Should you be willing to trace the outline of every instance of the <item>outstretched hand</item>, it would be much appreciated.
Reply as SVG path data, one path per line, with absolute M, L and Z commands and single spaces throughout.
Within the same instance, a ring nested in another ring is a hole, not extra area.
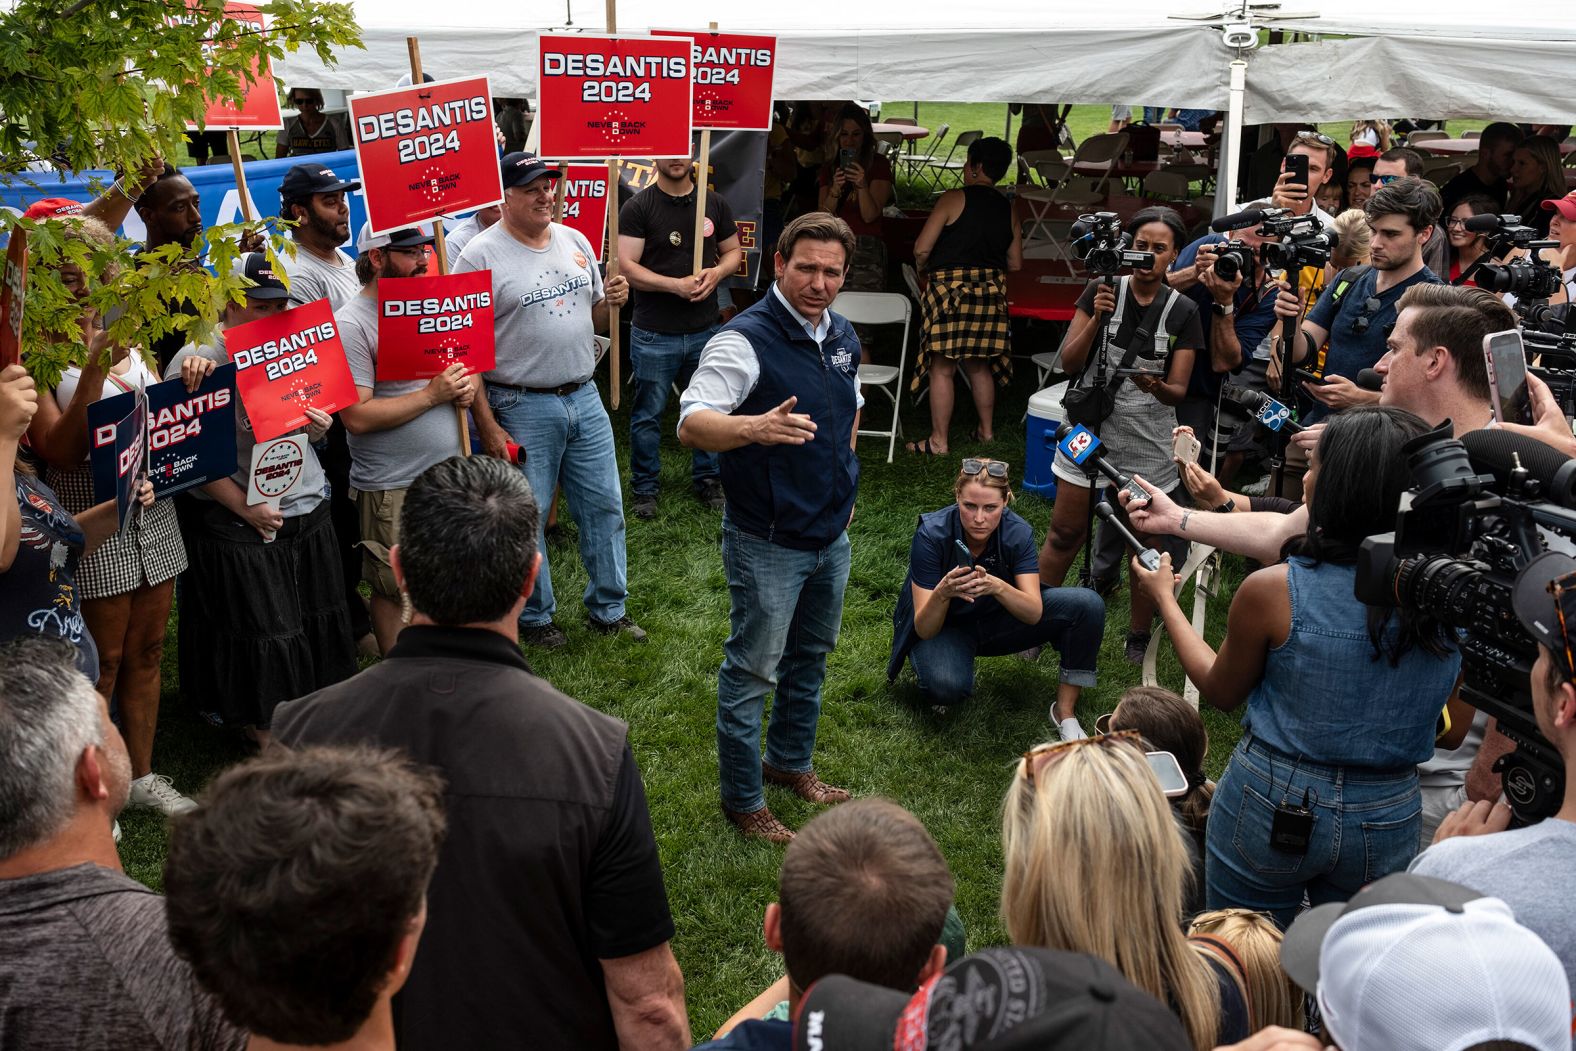
M 818 427 L 808 414 L 799 414 L 792 411 L 797 403 L 797 396 L 792 396 L 768 412 L 753 417 L 748 428 L 748 435 L 751 442 L 767 445 L 781 444 L 802 445 L 812 440 Z

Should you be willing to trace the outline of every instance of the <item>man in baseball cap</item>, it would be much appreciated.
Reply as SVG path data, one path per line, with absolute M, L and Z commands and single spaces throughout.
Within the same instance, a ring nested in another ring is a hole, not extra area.
M 1569 1051 L 1571 1044 L 1570 987 L 1557 957 L 1535 934 L 1518 923 L 1507 903 L 1456 884 L 1411 873 L 1395 873 L 1368 885 L 1347 902 L 1320 905 L 1302 914 L 1287 931 L 1280 952 L 1285 973 L 1317 999 L 1328 1039 L 1345 1051 L 1459 1051 L 1493 1041 L 1512 1041 L 1538 1051 Z
M 1562 962 L 1569 982 L 1576 987 L 1576 910 L 1571 909 L 1570 874 L 1576 871 L 1576 682 L 1576 558 L 1549 551 L 1530 562 L 1517 577 L 1512 594 L 1512 607 L 1523 629 L 1538 645 L 1538 655 L 1530 673 L 1531 713 L 1537 731 L 1558 753 L 1551 759 L 1546 746 L 1534 753 L 1545 761 L 1563 764 L 1563 797 L 1557 813 L 1535 824 L 1509 831 L 1510 807 L 1486 800 L 1465 805 L 1442 822 L 1433 845 L 1412 862 L 1410 872 L 1458 883 L 1507 902 L 1519 922 L 1543 940 Z M 1523 791 L 1557 779 L 1557 770 L 1542 778 L 1528 764 L 1528 745 L 1520 745 L 1518 760 L 1506 774 L 1507 792 L 1528 803 Z M 1524 726 L 1521 734 L 1530 738 L 1533 727 Z
M 547 164 L 533 154 L 523 151 L 517 151 L 504 155 L 500 160 L 501 176 L 504 189 L 526 186 L 540 178 L 555 180 L 559 178 L 561 174 L 557 168 Z
M 285 300 L 289 298 L 289 291 L 266 254 L 261 252 L 254 252 L 241 256 L 242 273 L 253 284 L 244 291 L 248 300 L 271 301 Z
M 296 222 L 291 232 L 298 250 L 286 266 L 291 280 L 292 302 L 298 305 L 326 297 L 335 309 L 360 291 L 360 284 L 355 274 L 354 261 L 340 248 L 350 240 L 348 194 L 362 187 L 360 181 L 343 179 L 321 163 L 307 162 L 291 167 L 280 184 L 281 218 Z
M 1113 1051 L 1185 1051 L 1192 1046 L 1178 1018 L 1155 999 L 1128 982 L 1114 967 L 1092 956 L 1040 948 L 992 948 L 964 957 L 910 995 L 838 975 L 821 979 L 804 996 L 794 1032 L 794 1051 Z

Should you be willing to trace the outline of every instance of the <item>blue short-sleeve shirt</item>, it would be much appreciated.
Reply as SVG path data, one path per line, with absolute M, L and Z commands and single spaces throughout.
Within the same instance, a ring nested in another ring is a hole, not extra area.
M 1381 293 L 1375 292 L 1378 272 L 1370 267 L 1351 280 L 1350 284 L 1342 291 L 1343 280 L 1336 280 L 1327 285 L 1305 320 L 1324 329 L 1329 334 L 1323 376 L 1338 375 L 1354 382 L 1360 370 L 1373 367 L 1386 352 L 1387 329 L 1397 318 L 1396 304 L 1406 290 L 1416 284 L 1441 283 L 1441 279 L 1425 266 L 1418 273 Z M 1301 421 L 1306 424 L 1319 422 L 1329 415 L 1330 409 L 1315 400 Z

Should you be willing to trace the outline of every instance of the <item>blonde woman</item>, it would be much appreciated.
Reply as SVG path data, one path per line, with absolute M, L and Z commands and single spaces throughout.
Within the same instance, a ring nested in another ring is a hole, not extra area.
M 1348 150 L 1348 157 L 1375 157 L 1389 150 L 1392 145 L 1392 130 L 1388 121 L 1381 120 L 1358 120 L 1353 123 L 1349 138 L 1350 146 Z
M 1228 908 L 1204 913 L 1195 918 L 1189 928 L 1189 940 L 1208 942 L 1214 939 L 1223 944 L 1222 953 L 1233 957 L 1244 981 L 1252 1029 L 1256 1031 L 1268 1026 L 1279 1026 L 1295 1030 L 1303 1030 L 1305 1023 L 1305 996 L 1286 974 L 1280 965 L 1281 930 L 1268 915 L 1241 908 Z
M 1000 916 L 1013 944 L 1088 953 L 1112 963 L 1130 982 L 1172 1007 L 1196 1048 L 1201 1051 L 1244 1038 L 1250 1032 L 1247 1008 L 1237 979 L 1215 954 L 1189 944 L 1180 925 L 1184 890 L 1190 875 L 1186 848 L 1171 810 L 1133 732 L 1125 731 L 1100 737 L 1035 747 L 1018 763 L 1004 802 L 1003 837 L 1005 867 Z
M 1338 240 L 1332 250 L 1330 262 L 1326 269 L 1326 283 L 1340 271 L 1347 268 L 1369 264 L 1372 231 L 1367 223 L 1365 213 L 1359 208 L 1351 208 L 1336 215 L 1332 231 Z

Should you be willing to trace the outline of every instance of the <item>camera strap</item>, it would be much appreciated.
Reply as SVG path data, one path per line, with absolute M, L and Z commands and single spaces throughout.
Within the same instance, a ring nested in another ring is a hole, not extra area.
M 1155 329 L 1168 311 L 1168 304 L 1175 292 L 1167 286 L 1162 285 L 1155 297 L 1144 311 L 1120 360 L 1104 384 L 1109 389 L 1115 389 L 1124 378 L 1117 371 L 1131 368 L 1134 360 L 1139 354 L 1139 349 L 1147 345 L 1153 347 Z M 1129 278 L 1124 276 L 1119 281 L 1117 291 L 1117 308 L 1107 323 L 1109 332 L 1114 336 L 1115 329 L 1119 329 L 1129 294 Z

